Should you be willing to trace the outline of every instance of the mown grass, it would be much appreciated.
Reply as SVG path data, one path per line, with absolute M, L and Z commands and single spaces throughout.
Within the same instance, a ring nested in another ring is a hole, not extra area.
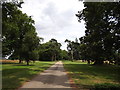
M 97 65 L 88 65 L 88 64 L 84 62 L 74 61 L 75 62 L 67 61 L 63 61 L 65 69 L 67 70 L 70 76 L 76 84 L 80 90 L 80 88 L 86 89 L 85 88 L 91 89 L 90 88 L 92 89 L 99 88 L 100 85 L 100 88 L 103 88 L 98 90 L 104 90 L 102 89 L 106 87 L 107 88 L 109 87 L 107 86 L 112 87 L 120 87 L 120 68 L 119 66 L 109 65 L 95 66 Z M 109 88 L 108 90 L 113 90 Z
M 7 90 L 11 89 L 9 90 L 14 90 L 18 88 L 24 83 L 27 81 L 28 81 L 38 74 L 39 73 L 43 71 L 56 62 L 47 62 L 37 61 L 34 63 L 30 63 L 30 64 L 28 67 L 25 63 L 21 64 L 16 63 L 10 64 L 2 64 L 2 87 L 3 89 L 1 90 Z

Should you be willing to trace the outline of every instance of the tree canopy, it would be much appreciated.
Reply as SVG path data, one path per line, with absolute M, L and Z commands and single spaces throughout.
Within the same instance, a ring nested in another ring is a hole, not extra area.
M 102 64 L 103 62 L 103 60 L 115 60 L 116 62 L 120 62 L 119 60 L 120 60 L 119 52 L 120 52 L 120 19 L 119 15 L 120 17 L 120 2 L 109 3 L 101 2 L 84 2 L 84 5 L 85 9 L 82 9 L 84 10 L 77 12 L 79 13 L 75 15 L 78 17 L 79 21 L 84 20 L 85 22 L 86 27 L 85 36 L 80 38 L 81 44 L 81 53 L 84 57 L 84 59 L 95 60 L 95 64 Z M 85 55 L 82 54 L 84 53 Z
M 61 45 L 62 44 L 58 43 L 56 39 L 50 39 L 52 40 L 48 40 L 50 41 L 40 45 L 39 52 L 39 56 L 40 54 L 39 60 L 47 60 L 54 61 L 60 59 L 59 56 L 60 58 L 60 54 L 61 48 L 60 50 Z
M 3 57 L 10 55 L 10 58 L 19 59 L 20 61 L 22 60 L 26 60 L 28 65 L 30 63 L 28 63 L 30 59 L 33 59 L 33 55 L 30 54 L 35 53 L 35 51 L 37 48 L 39 44 L 40 40 L 40 39 L 37 35 L 36 30 L 34 24 L 34 20 L 30 17 L 32 16 L 26 16 L 28 15 L 21 12 L 19 8 L 20 8 L 22 3 L 15 3 L 7 2 L 3 2 L 2 5 L 2 19 L 3 17 L 2 25 L 3 29 L 2 27 L 3 32 L 2 35 L 3 51 L 2 54 L 3 52 Z

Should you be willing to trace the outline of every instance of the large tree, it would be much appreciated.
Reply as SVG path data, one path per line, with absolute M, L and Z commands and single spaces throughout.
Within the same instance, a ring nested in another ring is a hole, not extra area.
M 32 59 L 33 59 L 33 57 L 37 59 L 38 57 L 38 55 L 35 55 L 35 53 L 38 54 L 36 51 L 37 48 L 39 44 L 40 39 L 37 35 L 36 30 L 34 24 L 34 20 L 30 17 L 32 16 L 27 16 L 27 14 L 22 13 L 18 7 L 21 7 L 22 2 L 18 3 L 17 3 L 6 2 L 2 3 L 2 12 L 3 20 L 2 24 L 3 30 L 2 40 L 3 44 L 3 55 L 4 57 L 9 55 L 11 59 L 12 58 L 15 59 L 19 59 L 21 63 L 22 60 L 26 60 L 27 61 L 27 65 L 29 65 L 29 60 Z
M 16 42 L 18 38 L 19 32 L 19 28 L 16 22 L 19 20 L 17 19 L 19 15 L 23 14 L 22 13 L 19 9 L 18 11 L 18 7 L 17 4 L 13 3 L 9 3 L 5 2 L 7 3 L 2 3 L 2 36 L 3 50 L 3 57 L 4 57 L 11 54 L 14 50 L 14 49 L 12 48 L 16 46 Z
M 84 2 L 84 5 L 85 9 L 82 9 L 84 10 L 77 12 L 79 13 L 75 15 L 79 18 L 79 21 L 84 20 L 85 22 L 86 28 L 85 35 L 81 41 L 85 45 L 87 46 L 86 51 L 90 52 L 90 53 L 89 57 L 86 52 L 86 54 L 89 58 L 95 60 L 95 64 L 102 64 L 103 62 L 103 60 L 116 60 L 116 62 L 119 62 L 120 59 L 118 59 L 119 55 L 120 45 L 120 16 L 120 2 L 109 3 L 101 2 Z

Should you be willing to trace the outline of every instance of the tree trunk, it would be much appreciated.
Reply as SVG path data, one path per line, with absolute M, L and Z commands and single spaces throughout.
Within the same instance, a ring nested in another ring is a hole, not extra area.
M 56 53 L 55 55 L 55 62 L 56 60 Z
M 87 60 L 88 64 L 90 64 L 90 60 Z
M 71 51 L 71 57 L 72 63 L 74 59 L 73 55 L 73 51 Z
M 54 60 L 54 56 L 52 54 L 52 62 Z
M 28 66 L 29 64 L 29 60 L 26 60 L 27 64 Z
M 73 56 L 73 51 L 71 51 L 72 59 L 73 60 L 74 59 Z
M 22 60 L 19 60 L 19 64 L 22 63 Z

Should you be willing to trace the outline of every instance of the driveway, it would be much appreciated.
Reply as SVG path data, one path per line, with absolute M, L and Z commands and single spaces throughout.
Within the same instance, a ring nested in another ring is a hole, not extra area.
M 63 65 L 61 61 L 59 61 L 57 62 L 49 68 L 43 72 L 41 73 L 30 81 L 31 82 L 27 82 L 20 88 L 17 90 L 25 90 L 23 89 L 28 90 L 35 90 L 33 89 L 38 90 L 72 90 L 71 86 L 70 88 L 70 83 L 68 79 L 67 75 L 64 69 Z

